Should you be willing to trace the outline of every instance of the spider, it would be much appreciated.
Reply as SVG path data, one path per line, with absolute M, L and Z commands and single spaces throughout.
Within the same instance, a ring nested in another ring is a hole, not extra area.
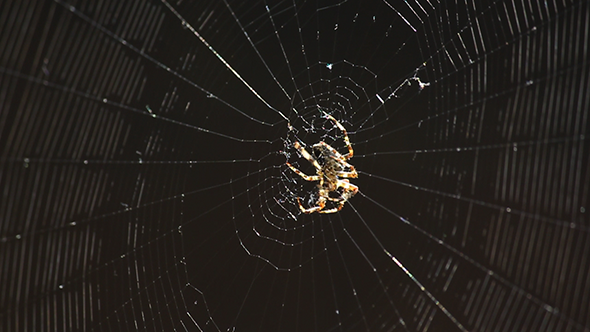
M 316 212 L 323 213 L 334 213 L 340 211 L 348 200 L 358 192 L 358 187 L 350 183 L 347 178 L 357 178 L 358 174 L 354 167 L 347 162 L 353 155 L 353 149 L 349 140 L 346 130 L 335 118 L 326 113 L 326 118 L 330 119 L 342 131 L 344 141 L 348 149 L 348 153 L 344 155 L 340 154 L 337 150 L 323 141 L 321 141 L 313 145 L 313 149 L 318 150 L 322 164 L 303 147 L 298 141 L 292 145 L 298 150 L 300 154 L 312 164 L 316 170 L 316 175 L 306 175 L 288 162 L 285 163 L 291 170 L 307 181 L 319 181 L 318 186 L 318 198 L 312 207 L 306 208 L 301 204 L 300 197 L 296 197 L 299 207 L 302 212 L 308 214 Z M 333 202 L 336 206 L 330 209 L 324 210 L 327 201 Z M 335 197 L 331 196 L 330 193 L 335 193 L 340 196 Z

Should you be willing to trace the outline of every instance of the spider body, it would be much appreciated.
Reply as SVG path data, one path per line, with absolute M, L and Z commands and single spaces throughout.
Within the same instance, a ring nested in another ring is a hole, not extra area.
M 358 187 L 350 183 L 347 178 L 357 178 L 358 174 L 353 166 L 347 162 L 353 155 L 353 149 L 351 145 L 345 128 L 334 118 L 330 115 L 326 114 L 327 118 L 334 122 L 337 127 L 343 132 L 343 138 L 348 149 L 348 153 L 344 155 L 340 154 L 336 149 L 326 143 L 321 141 L 313 145 L 313 149 L 319 152 L 319 161 L 302 146 L 298 141 L 292 145 L 300 152 L 301 156 L 308 160 L 314 167 L 316 171 L 316 175 L 307 175 L 302 172 L 287 162 L 286 164 L 297 174 L 307 181 L 318 181 L 318 197 L 313 207 L 306 208 L 302 205 L 299 197 L 297 197 L 298 204 L 301 211 L 308 214 L 316 212 L 323 213 L 334 213 L 340 211 L 348 200 L 358 192 Z M 333 202 L 336 206 L 330 209 L 324 210 L 327 201 Z

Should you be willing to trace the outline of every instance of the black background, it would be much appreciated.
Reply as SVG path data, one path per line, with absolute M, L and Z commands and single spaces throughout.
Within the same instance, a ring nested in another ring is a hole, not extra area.
M 0 3 L 0 191 L 0 328 L 7 331 L 117 330 L 296 331 L 585 331 L 589 329 L 589 242 L 588 55 L 589 6 L 584 1 L 552 2 L 484 1 L 475 3 L 378 1 L 231 2 L 213 1 L 53 1 L 18 1 Z M 332 113 L 348 130 L 356 154 L 350 161 L 361 173 L 353 182 L 361 190 L 339 213 L 300 215 L 294 197 L 313 205 L 314 184 L 305 183 L 284 166 L 287 160 L 311 175 L 315 170 L 291 148 L 295 139 L 310 145 L 322 140 L 345 152 L 342 135 L 317 109 Z M 222 57 L 243 80 L 237 77 L 218 57 Z

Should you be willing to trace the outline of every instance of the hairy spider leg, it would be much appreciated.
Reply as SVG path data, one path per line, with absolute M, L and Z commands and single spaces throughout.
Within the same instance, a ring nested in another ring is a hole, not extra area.
M 315 206 L 306 209 L 301 203 L 300 197 L 297 197 L 298 206 L 303 213 L 309 214 L 314 212 L 325 213 L 334 213 L 340 211 L 349 198 L 355 195 L 358 191 L 358 187 L 349 183 L 348 179 L 340 180 L 336 179 L 336 188 L 343 188 L 343 194 L 338 198 L 333 198 L 329 196 L 329 192 L 324 186 L 324 176 L 322 167 L 316 159 L 298 142 L 294 142 L 294 146 L 306 160 L 308 160 L 316 169 L 317 175 L 310 176 L 305 174 L 287 162 L 286 163 L 293 171 L 307 181 L 319 181 L 318 187 L 319 191 Z M 343 156 L 339 152 L 323 141 L 314 145 L 313 147 L 321 146 L 324 147 L 332 153 L 334 158 L 342 167 L 350 169 L 350 171 L 338 171 L 337 176 L 345 178 L 357 178 L 358 174 L 352 165 L 345 162 L 353 156 L 353 150 L 346 131 L 342 125 L 338 121 L 328 114 L 326 114 L 338 127 L 344 133 L 344 140 L 348 148 L 349 154 Z M 337 206 L 331 209 L 323 210 L 327 200 L 338 202 Z
M 343 189 L 344 191 L 340 196 L 336 198 L 332 197 L 329 196 L 329 192 L 326 198 L 326 199 L 332 202 L 342 202 L 342 201 L 346 202 L 346 200 L 355 194 L 349 195 L 346 189 Z M 345 188 L 345 186 L 339 182 L 341 181 L 339 180 L 338 180 L 336 184 L 336 188 L 343 187 L 341 188 Z M 347 180 L 342 180 L 342 181 L 346 181 L 348 184 Z
M 319 187 L 323 188 L 324 183 L 322 169 L 316 159 L 303 148 L 299 142 L 295 142 L 294 146 L 300 153 L 304 158 L 314 165 L 318 174 L 313 176 L 307 175 L 302 172 L 287 162 L 286 164 L 297 174 L 307 181 L 319 181 Z M 303 206 L 299 197 L 297 197 L 298 206 L 303 213 L 309 214 L 318 211 L 322 210 L 325 206 L 326 196 L 328 195 L 325 191 L 325 189 L 320 189 L 319 196 L 316 202 L 316 206 L 307 209 Z
M 336 125 L 343 133 L 343 138 L 348 149 L 348 154 L 341 156 L 346 160 L 347 160 L 353 157 L 353 149 L 351 144 L 346 130 L 343 125 L 338 122 L 334 117 L 329 114 L 326 113 L 327 118 L 331 119 Z
M 337 206 L 331 209 L 325 210 L 321 209 L 317 212 L 325 214 L 335 213 L 341 210 L 350 197 L 354 196 L 358 191 L 358 187 L 350 183 L 346 180 L 338 180 L 337 185 L 338 187 L 342 187 L 344 191 L 340 198 L 334 198 L 328 197 L 327 199 L 331 201 L 340 202 Z
M 322 169 L 316 159 L 303 148 L 299 142 L 294 142 L 294 146 L 306 160 L 308 160 L 316 169 L 317 175 L 313 176 L 307 175 L 302 172 L 287 162 L 286 163 L 295 173 L 299 175 L 303 178 L 308 181 L 320 181 L 320 186 L 323 186 L 323 174 Z
M 316 175 L 310 176 L 312 175 L 307 175 L 296 168 L 289 163 L 287 161 L 286 165 L 291 168 L 293 172 L 294 172 L 307 181 L 319 181 L 321 180 L 320 176 Z
M 339 177 L 346 178 L 358 178 L 358 173 L 354 169 L 353 167 L 353 171 L 349 172 L 345 172 L 341 171 L 337 173 L 338 178 Z
M 313 207 L 307 209 L 302 206 L 304 205 L 302 205 L 299 197 L 297 197 L 298 204 L 300 209 L 303 213 L 309 214 L 318 211 L 322 212 L 321 211 L 325 206 L 326 197 L 324 196 L 325 195 L 327 195 L 327 193 L 322 194 L 321 190 L 320 192 L 320 196 L 317 200 L 316 203 L 317 205 Z
M 343 173 L 343 177 L 347 177 L 354 178 L 358 177 L 358 174 L 355 169 L 354 166 L 350 165 L 342 155 L 335 149 L 323 141 L 313 145 L 315 146 L 312 147 L 323 147 L 330 151 L 335 159 L 340 162 L 340 163 L 344 168 L 348 168 L 351 170 L 348 172 L 339 172 L 339 175 Z
M 320 196 L 316 202 L 316 206 L 308 209 L 304 208 L 302 204 L 299 197 L 297 197 L 297 200 L 300 210 L 304 213 L 308 214 L 323 209 L 325 205 L 325 197 Z M 286 164 L 297 174 L 307 181 L 320 181 L 320 186 L 324 185 L 323 184 L 323 178 L 318 175 L 313 176 L 307 175 L 297 169 L 287 162 Z
M 321 173 L 322 169 L 320 165 L 316 159 L 304 148 L 303 148 L 299 142 L 294 142 L 294 146 L 306 160 L 313 164 L 313 165 L 319 173 L 320 171 Z
M 346 160 L 337 150 L 326 143 L 322 141 L 313 145 L 314 148 L 322 147 L 328 150 L 332 153 L 334 158 L 343 163 L 347 164 L 347 162 Z
M 337 186 L 343 188 L 343 192 L 341 196 L 344 202 L 345 202 L 353 196 L 358 192 L 358 188 L 356 185 L 350 184 L 348 180 L 344 179 L 346 180 L 338 180 Z
M 350 192 L 353 194 L 348 195 L 348 197 L 347 199 L 355 195 L 358 191 L 358 186 L 352 184 L 347 180 L 338 180 L 338 187 L 342 187 L 346 193 Z M 345 194 L 341 195 L 344 196 L 344 195 Z
M 325 210 L 321 210 L 317 212 L 324 214 L 335 213 L 341 210 L 343 207 L 346 201 L 347 200 L 342 200 L 338 205 L 338 206 L 331 209 Z

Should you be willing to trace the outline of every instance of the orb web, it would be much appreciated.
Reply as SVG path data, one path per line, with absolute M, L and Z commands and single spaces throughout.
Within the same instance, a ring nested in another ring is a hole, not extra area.
M 7 0 L 0 7 L 0 103 L 0 329 L 44 331 L 66 330 L 301 331 L 470 331 L 474 330 L 589 331 L 589 233 L 588 58 L 590 7 L 585 1 L 307 1 L 141 1 Z M 346 154 L 344 134 L 325 114 L 331 114 L 346 130 L 355 154 L 350 160 L 360 175 L 349 181 L 360 189 L 338 213 L 301 213 L 297 198 L 308 208 L 318 201 L 317 182 L 304 180 L 286 165 L 287 161 L 307 175 L 315 175 L 314 166 L 293 146 L 296 141 L 321 160 L 312 146 L 321 141 Z

